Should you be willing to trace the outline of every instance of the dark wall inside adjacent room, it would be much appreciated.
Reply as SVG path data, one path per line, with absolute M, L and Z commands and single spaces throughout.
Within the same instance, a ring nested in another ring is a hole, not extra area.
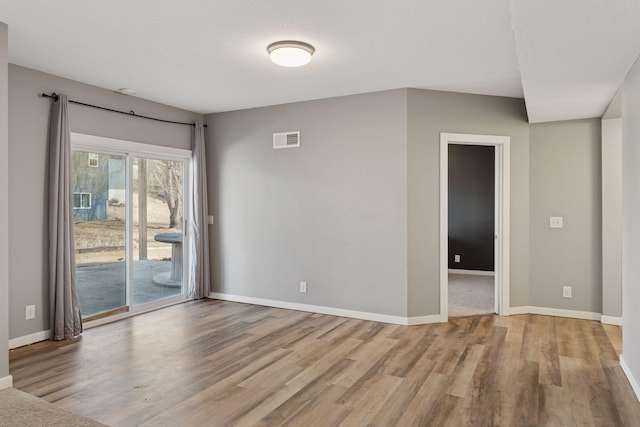
M 495 150 L 494 146 L 454 145 L 449 145 L 448 174 L 449 201 L 448 205 L 449 261 L 449 269 L 460 269 L 490 271 L 494 271 L 494 234 Z M 456 254 L 460 255 L 460 262 L 454 262 Z

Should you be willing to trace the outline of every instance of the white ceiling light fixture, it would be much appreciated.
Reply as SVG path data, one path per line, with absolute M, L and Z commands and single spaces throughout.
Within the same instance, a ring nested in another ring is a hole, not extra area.
M 278 65 L 286 67 L 297 67 L 305 65 L 309 63 L 315 51 L 314 47 L 310 44 L 298 41 L 280 41 L 270 44 L 267 48 L 271 60 Z

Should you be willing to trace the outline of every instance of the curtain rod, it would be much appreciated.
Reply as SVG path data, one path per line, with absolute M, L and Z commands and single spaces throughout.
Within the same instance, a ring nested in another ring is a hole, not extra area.
M 69 99 L 68 102 L 79 105 L 107 111 L 136 117 L 167 123 L 184 125 L 195 126 L 194 123 L 183 122 L 167 120 L 146 116 L 137 114 L 132 110 L 128 112 L 108 108 L 94 105 L 72 100 Z M 55 93 L 50 94 L 42 93 L 41 96 L 47 98 L 58 100 L 58 95 Z M 205 124 L 202 126 L 207 127 L 207 125 Z

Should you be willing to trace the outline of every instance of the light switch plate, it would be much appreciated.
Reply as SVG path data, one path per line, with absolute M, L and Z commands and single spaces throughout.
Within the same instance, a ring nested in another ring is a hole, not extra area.
M 214 224 L 214 216 L 212 215 L 208 215 L 208 224 L 210 225 Z
M 563 217 L 559 216 L 561 217 L 550 217 L 549 227 L 552 228 L 563 228 Z

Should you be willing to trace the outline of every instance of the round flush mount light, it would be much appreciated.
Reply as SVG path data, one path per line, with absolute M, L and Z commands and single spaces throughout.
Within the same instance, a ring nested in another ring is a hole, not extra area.
M 314 47 L 311 45 L 303 42 L 295 41 L 279 41 L 270 44 L 267 48 L 271 60 L 278 65 L 286 67 L 297 67 L 305 65 L 309 63 L 315 51 Z
M 121 88 L 116 91 L 118 92 L 125 95 L 130 95 L 132 96 L 137 94 L 137 92 L 135 89 L 127 88 Z

